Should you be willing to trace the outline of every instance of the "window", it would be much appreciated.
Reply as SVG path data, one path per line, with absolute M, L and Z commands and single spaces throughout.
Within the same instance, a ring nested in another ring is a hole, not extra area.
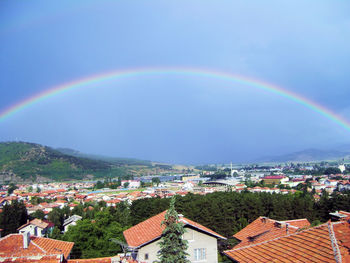
M 206 249 L 204 248 L 196 248 L 198 249 L 194 249 L 194 256 L 195 260 L 205 260 L 206 258 Z
M 144 255 L 144 259 L 147 260 L 149 259 L 149 254 L 147 253 Z

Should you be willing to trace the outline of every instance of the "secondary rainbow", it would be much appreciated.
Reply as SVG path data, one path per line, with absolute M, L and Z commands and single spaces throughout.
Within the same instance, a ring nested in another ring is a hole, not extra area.
M 273 93 L 297 103 L 318 113 L 342 127 L 348 131 L 350 131 L 350 122 L 325 107 L 298 94 L 274 85 L 272 84 L 250 78 L 229 73 L 219 72 L 207 69 L 189 68 L 163 68 L 141 68 L 126 70 L 121 70 L 104 73 L 91 76 L 53 87 L 29 97 L 11 106 L 0 112 L 0 122 L 3 121 L 18 112 L 28 108 L 38 102 L 71 90 L 85 87 L 94 84 L 103 82 L 109 80 L 117 80 L 123 78 L 130 78 L 148 75 L 166 75 L 195 76 L 199 77 L 219 79 L 245 85 L 254 88 Z

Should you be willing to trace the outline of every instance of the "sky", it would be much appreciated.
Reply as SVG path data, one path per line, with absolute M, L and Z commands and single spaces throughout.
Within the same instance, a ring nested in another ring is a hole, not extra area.
M 2 0 L 0 4 L 0 112 L 32 96 L 56 86 L 106 72 L 139 68 L 163 68 L 170 67 L 204 69 L 251 78 L 278 86 L 319 104 L 350 122 L 350 15 L 350 1 L 297 0 L 289 1 L 232 0 L 122 1 L 88 0 L 30 1 Z M 120 157 L 130 157 L 164 162 L 185 164 L 243 162 L 258 159 L 263 156 L 278 155 L 311 148 L 324 149 L 350 143 L 350 131 L 318 113 L 289 99 L 251 86 L 203 76 L 158 74 L 136 75 L 132 77 L 104 81 L 80 87 L 40 101 L 0 121 L 0 141 L 29 141 L 55 147 L 66 147 L 89 153 Z

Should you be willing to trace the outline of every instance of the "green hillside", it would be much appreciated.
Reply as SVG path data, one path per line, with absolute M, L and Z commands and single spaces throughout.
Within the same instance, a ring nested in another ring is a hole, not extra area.
M 118 167 L 108 162 L 100 160 L 96 160 L 68 155 L 48 147 L 37 144 L 24 142 L 5 142 L 0 144 L 0 174 L 3 180 L 10 177 L 19 177 L 23 180 L 30 180 L 34 181 L 39 177 L 44 177 L 49 179 L 47 180 L 66 180 L 83 179 L 93 175 L 94 177 L 107 176 L 116 176 L 124 174 L 124 170 L 122 167 Z

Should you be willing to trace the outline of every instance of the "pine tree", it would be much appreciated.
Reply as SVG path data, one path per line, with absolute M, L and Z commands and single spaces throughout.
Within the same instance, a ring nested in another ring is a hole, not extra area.
M 182 263 L 187 263 L 191 262 L 187 258 L 188 254 L 186 251 L 188 247 L 188 242 L 182 238 L 183 234 L 185 233 L 184 224 L 179 221 L 179 217 L 175 209 L 175 198 L 173 197 L 170 202 L 170 206 L 165 215 L 165 219 L 162 223 L 165 227 L 162 238 L 159 244 L 161 249 L 158 253 L 160 259 L 160 263 L 175 263 L 173 262 Z

